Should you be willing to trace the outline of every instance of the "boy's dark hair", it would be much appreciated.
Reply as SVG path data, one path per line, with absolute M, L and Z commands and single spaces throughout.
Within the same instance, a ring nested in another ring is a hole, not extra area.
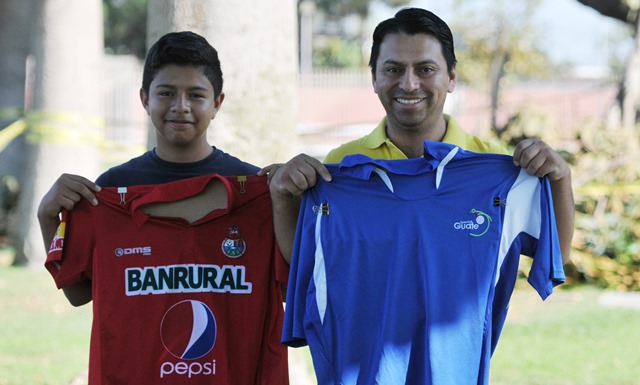
M 392 33 L 403 33 L 411 35 L 422 33 L 431 35 L 438 39 L 441 44 L 444 57 L 447 63 L 447 67 L 449 72 L 453 71 L 457 62 L 454 51 L 454 46 L 452 32 L 445 22 L 432 12 L 418 8 L 404 8 L 397 12 L 393 18 L 390 18 L 379 23 L 373 34 L 373 41 L 369 65 L 375 74 L 381 43 L 386 35 Z
M 204 74 L 212 84 L 215 97 L 218 97 L 222 93 L 223 77 L 217 51 L 211 46 L 205 38 L 195 33 L 188 31 L 174 32 L 166 34 L 159 39 L 149 50 L 146 57 L 143 72 L 142 85 L 143 90 L 148 94 L 151 83 L 159 70 L 167 65 L 173 64 L 183 66 L 181 65 L 202 66 Z

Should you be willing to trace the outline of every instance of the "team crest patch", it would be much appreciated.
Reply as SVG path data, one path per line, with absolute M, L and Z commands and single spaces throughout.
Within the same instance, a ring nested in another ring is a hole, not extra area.
M 237 225 L 234 225 L 229 228 L 228 236 L 223 240 L 222 245 L 222 251 L 227 257 L 234 258 L 239 258 L 245 253 L 246 249 L 246 245 L 245 241 L 241 237 L 240 230 Z
M 49 252 L 62 251 L 64 242 L 65 232 L 66 223 L 65 222 L 61 222 L 58 227 L 55 235 L 50 245 L 50 247 Z

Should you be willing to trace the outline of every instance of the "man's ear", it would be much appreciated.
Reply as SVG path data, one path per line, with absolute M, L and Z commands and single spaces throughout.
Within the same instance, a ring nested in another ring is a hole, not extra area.
M 377 94 L 377 81 L 375 72 L 372 68 L 371 72 L 371 76 L 372 84 L 374 92 L 375 93 Z
M 449 77 L 448 92 L 451 93 L 454 91 L 457 81 L 457 77 L 455 65 L 454 67 L 449 73 Z

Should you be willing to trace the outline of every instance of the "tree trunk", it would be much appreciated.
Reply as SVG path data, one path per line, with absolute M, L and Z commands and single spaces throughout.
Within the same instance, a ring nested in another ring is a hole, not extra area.
M 295 128 L 297 115 L 296 95 L 298 87 L 297 23 L 296 2 L 291 0 L 234 1 L 222 0 L 186 0 L 179 2 L 163 0 L 149 2 L 149 14 L 147 36 L 147 45 L 153 44 L 160 36 L 171 31 L 191 30 L 204 36 L 218 51 L 223 71 L 225 100 L 209 129 L 210 142 L 221 149 L 249 162 L 262 166 L 275 162 L 286 161 L 298 152 Z M 155 134 L 151 130 L 149 137 L 150 148 L 155 142 Z
M 622 125 L 628 129 L 632 129 L 636 124 L 640 123 L 640 22 L 636 22 L 635 44 L 628 63 L 624 80 L 624 97 L 622 101 Z
M 19 235 L 16 264 L 41 265 L 46 255 L 36 216 L 37 207 L 41 199 L 61 173 L 76 173 L 94 180 L 100 169 L 100 141 L 102 137 L 102 95 L 101 91 L 103 46 L 102 2 L 98 0 L 87 0 L 72 2 L 61 0 L 41 0 L 36 2 L 35 17 L 29 27 L 35 29 L 32 50 L 35 57 L 35 87 L 33 108 L 27 115 L 28 130 L 26 138 L 25 167 L 26 178 L 20 199 L 19 210 Z
M 635 43 L 634 48 L 627 63 L 627 68 L 620 89 L 618 97 L 619 106 L 611 111 L 609 124 L 622 126 L 627 130 L 632 130 L 636 124 L 640 123 L 640 4 L 638 1 L 616 0 L 576 0 L 580 3 L 597 11 L 602 15 L 616 19 L 630 25 L 634 29 Z
M 25 150 L 24 137 L 20 134 L 21 130 L 14 130 L 15 125 L 5 131 L 3 130 L 18 121 L 23 115 L 25 96 L 26 65 L 29 52 L 29 43 L 31 27 L 29 20 L 32 4 L 32 0 L 1 0 L 2 10 L 0 14 L 0 51 L 2 55 L 0 62 L 0 124 L 0 168 L 0 243 L 5 242 L 14 246 L 17 238 L 17 231 L 15 213 L 15 205 L 11 195 L 16 192 L 8 190 L 10 178 L 19 186 L 24 184 L 24 160 L 22 155 Z

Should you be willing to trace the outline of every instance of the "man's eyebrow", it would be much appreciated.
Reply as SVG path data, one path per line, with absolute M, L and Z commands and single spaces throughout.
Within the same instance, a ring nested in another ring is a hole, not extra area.
M 408 64 L 406 63 L 391 59 L 390 59 L 383 62 L 382 65 L 392 65 L 405 66 Z M 423 60 L 413 64 L 419 66 L 422 65 L 429 65 L 436 64 L 438 63 L 434 60 L 428 59 L 424 60 Z

